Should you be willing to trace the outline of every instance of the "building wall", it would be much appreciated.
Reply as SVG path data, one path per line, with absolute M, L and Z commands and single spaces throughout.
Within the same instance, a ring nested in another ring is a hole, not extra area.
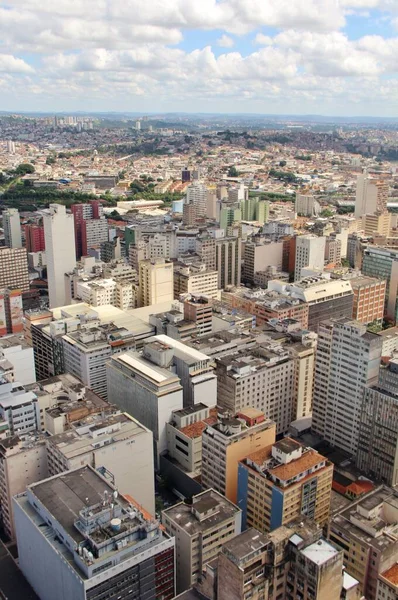
M 51 308 L 65 305 L 65 294 L 64 273 L 73 270 L 76 264 L 74 225 L 73 214 L 66 214 L 65 206 L 59 205 L 50 205 L 51 214 L 45 215 L 43 219 L 44 225 L 46 254 L 49 297 L 49 304 Z

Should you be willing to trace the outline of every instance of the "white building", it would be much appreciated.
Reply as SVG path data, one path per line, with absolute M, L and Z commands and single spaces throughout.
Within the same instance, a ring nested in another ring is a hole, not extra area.
M 302 269 L 309 267 L 318 271 L 323 271 L 324 266 L 325 246 L 326 241 L 324 237 L 320 237 L 309 235 L 305 235 L 296 237 L 295 275 L 295 281 L 299 280 L 302 276 L 301 273 Z
M 75 286 L 76 290 L 76 297 L 80 299 L 83 302 L 91 305 L 95 307 L 99 306 L 110 305 L 116 306 L 116 281 L 113 279 L 107 279 L 97 278 L 94 280 L 86 280 L 84 279 L 77 281 Z
M 0 339 L 0 378 L 5 369 L 9 374 L 11 371 L 11 380 L 8 376 L 8 381 L 17 381 L 24 385 L 30 384 L 36 381 L 36 376 L 35 369 L 33 348 L 26 343 L 23 337 L 13 336 L 8 336 Z
M 31 391 L 28 391 L 18 382 L 7 383 L 0 384 L 0 418 L 7 423 L 11 435 L 22 435 L 26 433 L 38 431 L 41 429 L 41 423 L 40 408 L 37 395 Z
M 58 204 L 50 204 L 50 213 L 45 215 L 43 219 L 44 227 L 47 267 L 49 298 L 50 309 L 66 304 L 66 296 L 64 278 L 64 274 L 74 269 L 76 262 L 74 223 L 74 218 L 72 214 L 67 214 L 65 206 Z
M 78 468 L 84 465 L 91 465 L 111 478 L 113 483 L 123 495 L 129 494 L 148 512 L 154 516 L 155 512 L 153 442 L 153 436 L 151 432 L 128 414 L 120 414 L 105 416 L 98 414 L 87 417 L 71 429 L 57 435 L 50 436 L 47 440 L 48 470 L 51 475 Z
M 383 339 L 378 335 L 367 331 L 366 325 L 347 319 L 325 321 L 319 327 L 315 371 L 313 405 L 313 430 L 332 445 L 353 455 L 357 453 L 361 411 L 365 385 L 377 385 Z
M 198 217 L 206 216 L 207 202 L 207 187 L 203 183 L 197 182 L 189 185 L 186 190 L 187 194 L 186 200 L 187 204 L 193 204 L 196 208 L 196 213 Z
M 295 211 L 297 215 L 310 217 L 317 216 L 320 212 L 320 205 L 313 195 L 297 194 L 295 202 Z
M 22 247 L 22 239 L 21 232 L 20 219 L 18 209 L 10 208 L 3 211 L 2 215 L 3 221 L 3 226 L 5 242 L 5 246 L 12 248 L 18 248 Z
M 389 190 L 389 184 L 385 181 L 379 181 L 375 179 L 371 179 L 366 171 L 357 177 L 355 208 L 355 217 L 359 218 L 367 214 L 381 214 L 386 212 Z

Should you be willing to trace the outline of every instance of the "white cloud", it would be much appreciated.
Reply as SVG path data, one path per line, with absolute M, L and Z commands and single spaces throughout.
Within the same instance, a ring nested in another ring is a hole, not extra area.
M 8 54 L 0 54 L 0 72 L 13 73 L 31 73 L 35 70 L 23 60 Z
M 225 48 L 229 48 L 233 47 L 235 43 L 233 39 L 225 34 L 223 34 L 217 41 L 217 45 L 220 47 Z
M 265 35 L 261 33 L 259 33 L 255 36 L 254 43 L 258 45 L 265 46 L 272 45 L 273 41 L 272 37 Z

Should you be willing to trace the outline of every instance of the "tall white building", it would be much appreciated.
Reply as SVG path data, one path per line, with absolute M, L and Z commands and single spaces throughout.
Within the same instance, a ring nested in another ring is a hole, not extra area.
M 197 182 L 192 184 L 187 187 L 187 195 L 186 199 L 188 204 L 193 204 L 196 208 L 196 215 L 199 217 L 206 215 L 207 203 L 207 187 L 203 183 Z
M 74 222 L 74 218 L 72 214 L 67 214 L 65 206 L 57 204 L 50 204 L 50 213 L 45 215 L 43 219 L 44 227 L 47 267 L 49 298 L 49 304 L 51 309 L 66 304 L 66 294 L 64 280 L 64 274 L 74 269 L 76 262 Z
M 295 270 L 295 281 L 301 279 L 301 273 L 302 269 L 309 267 L 316 271 L 323 271 L 324 265 L 325 246 L 326 240 L 324 237 L 319 237 L 311 235 L 297 236 L 296 243 Z
M 139 302 L 141 307 L 174 300 L 173 277 L 173 263 L 167 262 L 161 258 L 150 260 L 144 260 L 139 263 Z
M 306 194 L 297 194 L 295 202 L 295 212 L 299 215 L 311 217 L 319 214 L 321 209 L 320 205 L 314 196 Z
M 357 453 L 361 411 L 365 386 L 377 384 L 381 356 L 382 342 L 380 336 L 367 331 L 366 325 L 349 319 L 340 319 L 325 322 L 320 325 L 318 332 L 317 354 L 316 358 L 313 403 L 313 430 L 332 445 L 353 455 Z
M 381 214 L 387 211 L 387 205 L 389 189 L 388 183 L 384 181 L 380 181 L 370 178 L 367 172 L 358 175 L 356 190 L 355 213 L 355 217 L 359 218 L 367 214 Z
M 18 209 L 10 208 L 2 212 L 3 222 L 3 226 L 5 242 L 5 245 L 10 248 L 18 248 L 22 247 L 22 242 L 20 220 L 19 213 Z

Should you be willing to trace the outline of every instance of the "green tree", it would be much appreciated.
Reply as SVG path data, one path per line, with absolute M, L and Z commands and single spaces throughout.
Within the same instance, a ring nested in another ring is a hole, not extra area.
M 33 165 L 29 163 L 22 163 L 16 168 L 15 173 L 18 175 L 32 174 L 36 171 Z
M 233 165 L 229 167 L 228 173 L 228 177 L 237 177 L 239 176 L 239 172 L 238 171 L 234 165 Z
M 55 164 L 56 160 L 55 157 L 51 156 L 48 156 L 46 159 L 46 163 L 47 165 L 51 165 Z
M 321 211 L 320 216 L 325 218 L 327 217 L 331 217 L 333 216 L 333 212 L 329 209 L 325 209 Z
M 287 163 L 286 160 L 282 160 L 279 162 L 279 166 L 281 167 L 285 167 Z

